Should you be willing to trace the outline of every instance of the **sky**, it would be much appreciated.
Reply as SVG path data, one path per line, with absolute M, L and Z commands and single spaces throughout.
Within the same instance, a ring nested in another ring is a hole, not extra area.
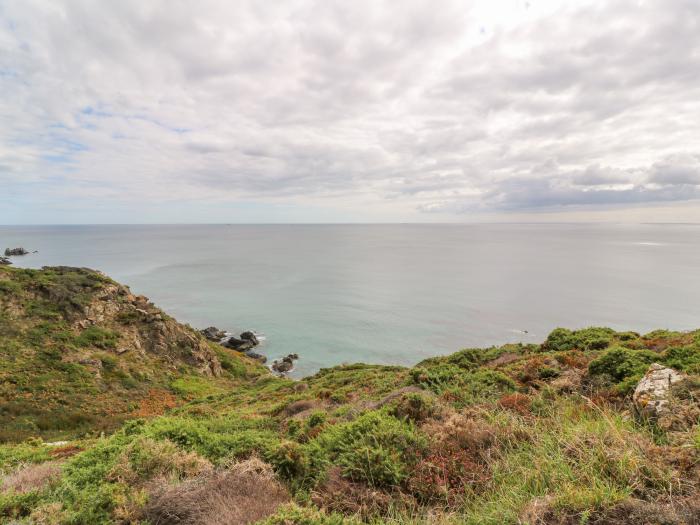
M 287 1 L 181 0 L 0 0 L 0 224 L 128 223 L 465 222 L 613 221 L 618 222 L 700 222 L 700 0 L 605 1 L 497 0 L 291 0 Z

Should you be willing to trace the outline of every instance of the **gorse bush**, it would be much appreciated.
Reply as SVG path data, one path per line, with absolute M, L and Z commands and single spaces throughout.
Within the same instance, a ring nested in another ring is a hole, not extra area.
M 663 359 L 663 363 L 670 367 L 689 373 L 696 374 L 700 374 L 700 345 L 696 344 L 689 346 L 669 348 L 664 354 Z
M 392 486 L 401 484 L 406 478 L 410 467 L 416 459 L 416 452 L 426 446 L 426 439 L 410 421 L 400 420 L 383 411 L 372 411 L 364 414 L 353 422 L 332 426 L 316 438 L 319 446 L 326 451 L 330 459 L 341 467 L 344 475 L 354 480 L 364 481 L 373 486 Z
M 615 331 L 609 328 L 593 327 L 573 331 L 563 328 L 557 328 L 551 332 L 542 346 L 543 350 L 554 351 L 566 351 L 575 349 L 584 350 L 600 350 L 609 346 L 615 335 Z
M 621 347 L 615 347 L 608 350 L 589 364 L 589 372 L 593 375 L 601 375 L 609 377 L 613 383 L 616 383 L 621 392 L 626 393 L 632 390 L 634 386 L 643 375 L 651 363 L 660 359 L 659 355 L 651 351 L 645 350 L 634 350 Z

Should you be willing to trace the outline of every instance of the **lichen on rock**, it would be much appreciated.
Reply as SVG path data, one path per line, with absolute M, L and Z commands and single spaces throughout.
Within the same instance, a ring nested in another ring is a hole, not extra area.
M 669 368 L 657 363 L 653 363 L 640 381 L 635 389 L 632 400 L 635 408 L 638 414 L 643 417 L 651 419 L 657 419 L 667 414 L 672 385 L 683 380 L 684 375 L 671 368 Z

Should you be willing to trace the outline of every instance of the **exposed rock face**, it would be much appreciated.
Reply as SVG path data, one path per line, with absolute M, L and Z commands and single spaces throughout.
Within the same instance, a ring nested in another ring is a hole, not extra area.
M 6 248 L 4 252 L 5 256 L 19 256 L 28 254 L 29 252 L 22 247 L 19 247 L 15 248 Z
M 189 327 L 181 324 L 166 315 L 145 297 L 132 294 L 129 288 L 109 280 L 103 276 L 99 287 L 95 287 L 86 292 L 84 288 L 69 288 L 39 285 L 36 292 L 64 307 L 64 316 L 76 329 L 83 330 L 93 326 L 103 327 L 118 326 L 120 336 L 114 353 L 125 353 L 133 349 L 140 355 L 147 355 L 163 358 L 173 370 L 181 363 L 185 363 L 195 368 L 200 373 L 211 376 L 219 376 L 222 372 L 220 361 L 201 335 Z M 92 270 L 65 267 L 50 267 L 51 271 L 69 274 L 89 276 L 102 276 Z M 77 297 L 85 297 L 84 301 L 77 301 Z
M 684 377 L 681 373 L 657 363 L 653 363 L 649 368 L 645 375 L 640 381 L 635 390 L 633 396 L 633 402 L 637 413 L 644 417 L 656 419 L 667 414 L 671 387 L 675 383 L 680 382 Z
M 220 342 L 226 335 L 225 331 L 219 329 L 213 326 L 204 329 L 199 332 L 209 340 L 215 342 Z

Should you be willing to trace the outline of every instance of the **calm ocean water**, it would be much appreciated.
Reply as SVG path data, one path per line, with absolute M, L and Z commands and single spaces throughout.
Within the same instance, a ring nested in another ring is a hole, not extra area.
M 700 225 L 191 225 L 163 226 L 0 226 L 0 248 L 20 245 L 40 253 L 14 259 L 19 266 L 68 265 L 97 268 L 145 295 L 180 320 L 199 328 L 214 325 L 234 331 L 253 329 L 266 336 L 262 349 L 271 359 L 292 352 L 300 354 L 296 376 L 345 362 L 412 364 L 424 358 L 465 348 L 516 341 L 539 342 L 556 326 L 577 327 L 601 325 L 644 332 L 655 328 L 688 329 L 700 327 Z

